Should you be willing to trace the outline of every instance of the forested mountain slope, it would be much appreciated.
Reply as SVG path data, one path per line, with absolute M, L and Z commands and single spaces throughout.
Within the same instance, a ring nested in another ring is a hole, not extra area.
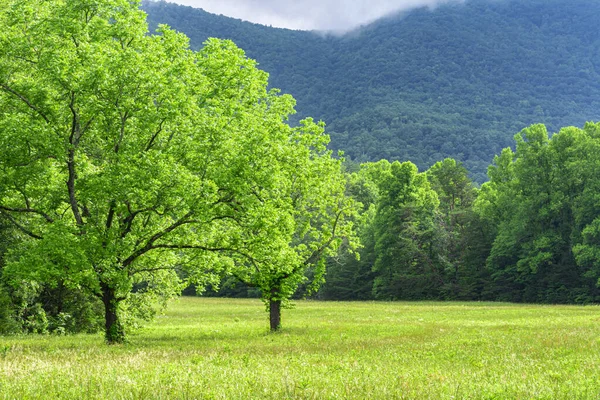
M 432 11 L 425 8 L 387 18 L 343 36 L 322 35 L 315 33 L 272 28 L 207 13 L 201 10 L 162 2 L 144 2 L 151 25 L 165 23 L 187 34 L 196 48 L 209 36 L 232 39 L 271 74 L 270 83 L 297 98 L 298 119 L 307 115 L 327 121 L 333 148 L 342 149 L 355 160 L 363 161 L 383 158 L 413 161 L 422 169 L 447 156 L 462 160 L 478 182 L 485 180 L 485 169 L 501 148 L 511 144 L 513 135 L 529 124 L 539 122 L 547 124 L 551 132 L 565 125 L 582 126 L 585 121 L 600 119 L 600 25 L 596 22 L 600 11 L 600 2 L 585 0 L 472 0 L 462 4 L 451 4 L 439 7 Z

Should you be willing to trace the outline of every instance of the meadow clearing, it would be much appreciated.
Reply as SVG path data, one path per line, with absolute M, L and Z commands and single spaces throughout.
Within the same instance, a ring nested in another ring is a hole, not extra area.
M 130 336 L 128 344 L 105 346 L 102 334 L 65 336 L 44 335 L 0 337 L 0 399 L 416 399 L 600 399 L 600 308 L 596 306 L 548 306 L 489 303 L 389 302 L 332 302 L 298 301 L 294 310 L 284 310 L 282 332 L 269 334 L 267 315 L 260 300 L 185 297 L 172 302 L 165 314 Z

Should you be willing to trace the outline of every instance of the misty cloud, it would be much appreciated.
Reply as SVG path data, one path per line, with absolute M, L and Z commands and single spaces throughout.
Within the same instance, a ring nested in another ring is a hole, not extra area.
M 177 3 L 203 9 L 211 13 L 220 14 L 262 24 L 293 29 L 332 31 L 343 32 L 373 21 L 386 15 L 423 6 L 434 7 L 442 3 L 457 2 L 462 0 L 296 0 L 169 0 Z

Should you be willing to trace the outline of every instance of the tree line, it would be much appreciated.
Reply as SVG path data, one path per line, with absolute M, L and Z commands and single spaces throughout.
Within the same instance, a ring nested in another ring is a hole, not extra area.
M 470 182 L 466 169 L 451 158 L 439 162 L 421 174 L 413 164 L 383 161 L 364 164 L 350 175 L 349 191 L 363 206 L 358 224 L 358 234 L 363 245 L 357 259 L 348 252 L 329 260 L 327 281 L 318 295 L 324 299 L 355 300 L 359 299 L 402 300 L 487 300 L 516 302 L 589 304 L 599 302 L 600 254 L 600 203 L 598 198 L 600 177 L 600 124 L 589 123 L 582 129 L 568 126 L 550 137 L 544 125 L 532 125 L 515 136 L 515 150 L 505 148 L 488 169 L 489 180 L 478 189 Z

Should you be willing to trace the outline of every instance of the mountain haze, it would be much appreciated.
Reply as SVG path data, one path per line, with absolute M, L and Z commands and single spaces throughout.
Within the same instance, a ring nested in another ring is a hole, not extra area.
M 383 158 L 413 161 L 422 169 L 445 157 L 452 157 L 464 162 L 478 182 L 485 180 L 486 167 L 501 148 L 511 145 L 513 135 L 534 122 L 546 123 L 552 132 L 565 125 L 581 126 L 587 121 L 600 119 L 600 25 L 596 22 L 600 11 L 600 2 L 580 0 L 502 0 L 498 1 L 472 0 L 462 4 L 447 4 L 431 10 L 424 8 L 385 18 L 343 36 L 337 36 L 267 27 L 164 2 L 144 2 L 151 28 L 163 22 L 187 34 L 197 49 L 208 36 L 231 39 L 271 75 L 270 84 L 297 98 L 297 119 L 309 116 L 327 121 L 333 148 L 342 150 L 354 160 L 365 161 Z
M 227 16 L 265 25 L 291 29 L 310 30 L 315 30 L 339 33 L 344 33 L 352 30 L 359 26 L 368 24 L 386 15 L 396 12 L 405 11 L 421 7 L 435 7 L 440 4 L 451 2 L 462 2 L 463 0 L 319 0 L 176 0 L 169 0 L 175 3 L 203 9 L 214 14 L 222 14 Z

